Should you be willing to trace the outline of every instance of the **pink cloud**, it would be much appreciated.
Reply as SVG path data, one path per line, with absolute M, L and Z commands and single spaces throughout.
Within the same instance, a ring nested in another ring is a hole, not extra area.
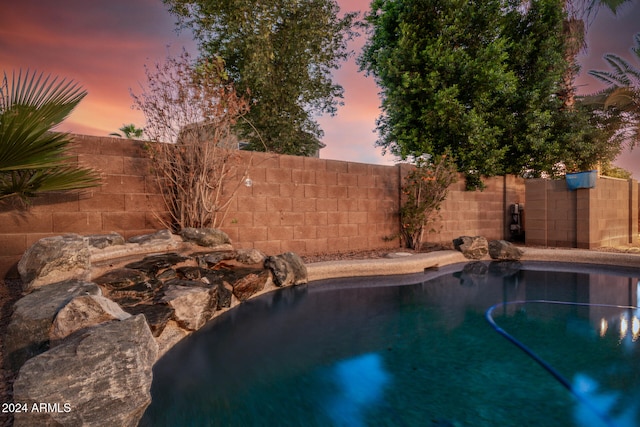
M 107 2 L 87 2 L 83 0 L 60 0 L 56 2 L 44 2 L 37 0 L 23 0 L 8 7 L 5 2 L 0 7 L 0 48 L 3 53 L 0 57 L 0 68 L 7 71 L 29 69 L 73 80 L 87 90 L 88 94 L 68 120 L 61 126 L 61 130 L 98 135 L 105 135 L 132 121 L 141 127 L 145 123 L 141 113 L 131 110 L 133 102 L 129 94 L 130 87 L 137 91 L 139 82 L 145 81 L 144 65 L 163 60 L 167 53 L 167 44 L 173 45 L 171 51 L 175 53 L 183 45 L 192 50 L 195 44 L 186 33 L 179 38 L 174 31 L 173 20 L 160 1 L 146 0 L 133 2 L 118 0 Z

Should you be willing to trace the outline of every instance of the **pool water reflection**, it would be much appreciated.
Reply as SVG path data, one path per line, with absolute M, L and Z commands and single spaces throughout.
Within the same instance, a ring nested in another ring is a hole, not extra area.
M 377 406 L 384 397 L 384 389 L 390 377 L 385 369 L 381 355 L 373 352 L 338 362 L 333 366 L 320 373 L 335 385 L 335 389 L 325 401 L 321 403 L 332 422 L 337 425 L 365 426 L 364 415 L 368 409 Z
M 326 281 L 267 294 L 247 302 L 217 318 L 172 349 L 155 365 L 151 404 L 141 422 L 141 426 L 508 426 L 559 426 L 640 425 L 636 402 L 640 402 L 640 380 L 636 372 L 640 359 L 633 330 L 635 312 L 624 309 L 627 324 L 625 336 L 618 306 L 637 306 L 638 271 L 587 266 L 578 271 L 573 266 L 530 263 L 468 263 L 418 275 Z M 486 311 L 494 305 L 495 322 L 562 373 L 589 402 L 586 406 L 527 354 L 497 333 L 485 319 Z M 517 303 L 513 301 L 559 301 L 573 304 Z M 593 414 L 594 406 L 605 413 L 605 418 Z

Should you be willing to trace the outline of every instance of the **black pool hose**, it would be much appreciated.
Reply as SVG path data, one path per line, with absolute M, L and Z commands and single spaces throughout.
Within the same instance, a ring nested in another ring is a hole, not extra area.
M 553 301 L 541 300 L 532 300 L 530 301 L 514 301 L 496 304 L 489 308 L 486 312 L 485 317 L 494 330 L 500 334 L 535 361 L 558 381 L 575 396 L 575 398 L 591 410 L 594 414 L 598 416 L 606 426 L 613 427 L 617 427 L 615 422 L 610 418 L 608 414 L 602 412 L 580 393 L 576 391 L 570 382 L 554 368 L 540 357 L 523 343 L 498 326 L 493 317 L 493 311 L 497 308 L 512 304 L 540 303 L 549 304 L 557 304 L 583 306 L 595 306 L 617 308 L 634 308 L 600 304 L 593 304 Z

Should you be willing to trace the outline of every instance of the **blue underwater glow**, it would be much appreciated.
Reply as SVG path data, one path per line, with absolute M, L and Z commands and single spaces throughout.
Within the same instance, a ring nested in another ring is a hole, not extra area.
M 382 357 L 374 352 L 341 361 L 330 368 L 329 376 L 337 386 L 334 392 L 322 403 L 334 425 L 340 427 L 345 426 L 360 427 L 366 425 L 363 415 L 366 410 L 383 398 L 384 387 L 390 381 L 390 376 L 384 369 Z
M 621 392 L 602 390 L 598 381 L 586 374 L 580 373 L 573 378 L 573 386 L 575 391 L 601 413 L 606 414 L 614 412 L 616 405 L 625 399 Z M 601 427 L 609 425 L 620 426 L 637 426 L 639 404 L 634 401 L 631 405 L 623 409 L 620 414 L 615 414 L 605 420 L 599 417 L 594 417 L 593 411 L 587 404 L 581 403 L 577 404 L 574 411 L 574 416 L 576 424 L 584 427 Z

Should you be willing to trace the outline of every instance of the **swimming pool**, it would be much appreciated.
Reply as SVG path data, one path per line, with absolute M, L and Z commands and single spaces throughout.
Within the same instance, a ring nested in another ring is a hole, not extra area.
M 151 394 L 153 400 L 141 422 L 142 426 L 525 426 L 640 426 L 640 388 L 639 361 L 640 316 L 636 311 L 640 270 L 544 263 L 491 263 L 477 262 L 450 266 L 421 274 L 381 278 L 333 279 L 262 295 L 220 316 L 173 348 L 155 365 Z

